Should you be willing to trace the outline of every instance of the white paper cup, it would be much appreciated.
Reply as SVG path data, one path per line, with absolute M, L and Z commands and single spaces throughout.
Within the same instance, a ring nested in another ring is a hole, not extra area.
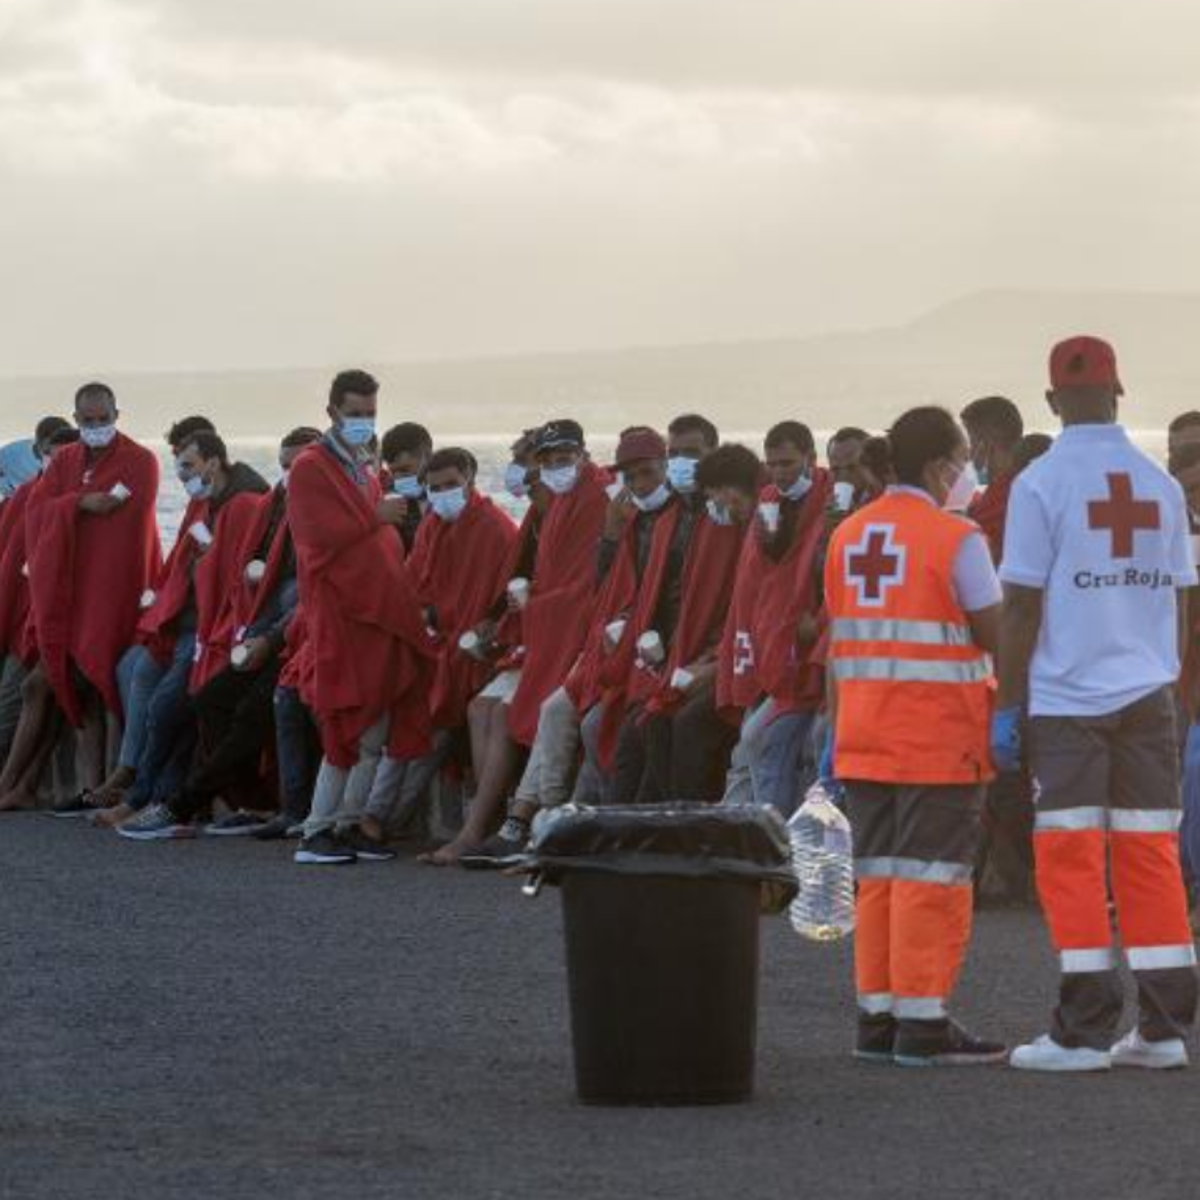
M 1191 537 L 1191 543 L 1193 562 L 1200 566 L 1200 534 L 1193 534 Z
M 626 621 L 622 619 L 617 619 L 606 625 L 605 630 L 606 635 L 610 642 L 616 645 L 621 641 L 624 632 L 627 625 Z
M 474 630 L 468 630 L 461 635 L 458 641 L 459 650 L 471 657 L 480 660 L 487 659 L 487 649 L 484 641 Z
M 530 590 L 530 584 L 528 580 L 522 577 L 517 577 L 510 581 L 507 588 L 507 594 L 518 607 L 523 608 L 527 604 Z
M 765 527 L 769 532 L 774 533 L 778 531 L 780 515 L 780 505 L 776 502 L 762 502 L 759 506 L 759 513 Z
M 128 487 L 119 481 L 110 489 L 109 494 L 116 499 L 123 503 L 131 497 L 132 493 Z
M 620 481 L 616 481 L 606 486 L 606 493 L 610 501 L 615 500 L 625 489 L 624 483 Z
M 140 597 L 139 606 L 141 610 L 147 610 L 153 606 L 157 599 L 156 592 L 152 589 L 145 589 Z
M 670 682 L 671 688 L 680 691 L 686 691 L 694 681 L 694 675 L 690 672 L 683 668 L 676 668 L 672 674 Z
M 233 667 L 240 670 L 249 660 L 250 656 L 250 652 L 246 645 L 242 644 L 238 644 L 233 647 L 230 660 Z
M 245 578 L 248 583 L 252 585 L 257 585 L 261 583 L 266 573 L 266 563 L 261 560 L 256 559 L 249 562 L 245 569 Z
M 205 523 L 201 521 L 197 521 L 192 524 L 189 529 L 189 534 L 201 547 L 207 547 L 211 545 L 213 541 L 213 537 L 211 532 Z
M 833 493 L 835 509 L 842 512 L 849 512 L 853 503 L 855 489 L 853 484 L 846 482 L 834 483 Z
M 22 577 L 29 578 L 29 568 L 28 561 L 22 565 L 21 571 Z
M 638 656 L 642 661 L 650 665 L 658 665 L 662 663 L 665 657 L 665 653 L 661 637 L 656 631 L 650 630 L 643 634 L 638 640 L 637 646 Z

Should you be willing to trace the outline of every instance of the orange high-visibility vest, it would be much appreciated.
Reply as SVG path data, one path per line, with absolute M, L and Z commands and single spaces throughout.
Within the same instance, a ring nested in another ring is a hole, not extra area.
M 993 777 L 989 746 L 993 674 L 989 657 L 974 644 L 966 616 L 954 596 L 952 569 L 963 540 L 978 527 L 966 519 L 945 512 L 919 496 L 893 491 L 847 518 L 832 538 L 826 565 L 826 602 L 831 625 L 828 668 L 837 684 L 838 707 L 835 740 L 835 771 L 839 778 L 890 783 L 948 784 L 986 781 Z

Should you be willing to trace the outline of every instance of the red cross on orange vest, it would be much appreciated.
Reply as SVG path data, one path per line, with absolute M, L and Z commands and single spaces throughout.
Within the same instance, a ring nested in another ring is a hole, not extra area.
M 1106 476 L 1109 489 L 1108 499 L 1088 502 L 1088 523 L 1090 528 L 1109 531 L 1111 536 L 1111 553 L 1113 558 L 1133 558 L 1135 533 L 1140 530 L 1158 530 L 1161 526 L 1159 505 L 1155 500 L 1135 500 L 1130 474 L 1124 473 L 1110 473 Z
M 887 585 L 900 582 L 903 576 L 904 552 L 892 544 L 892 527 L 868 526 L 863 539 L 858 545 L 847 548 L 846 565 L 847 579 L 857 588 L 860 604 L 876 604 L 881 602 Z

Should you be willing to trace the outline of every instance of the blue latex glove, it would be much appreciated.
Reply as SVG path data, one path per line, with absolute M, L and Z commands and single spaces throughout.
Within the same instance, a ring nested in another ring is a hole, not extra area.
M 823 783 L 836 783 L 834 768 L 834 732 L 831 725 L 826 734 L 818 765 L 818 778 Z
M 991 729 L 991 749 L 996 769 L 1002 773 L 1015 773 L 1020 770 L 1022 758 L 1021 724 L 1023 717 L 1023 711 L 1020 705 L 997 710 L 993 715 Z

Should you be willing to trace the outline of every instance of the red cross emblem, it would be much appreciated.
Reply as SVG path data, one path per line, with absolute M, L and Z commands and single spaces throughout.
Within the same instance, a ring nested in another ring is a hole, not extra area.
M 857 604 L 862 607 L 881 607 L 886 599 L 887 590 L 904 582 L 906 563 L 906 548 L 893 542 L 894 526 L 873 524 L 865 527 L 861 540 L 856 544 L 846 546 L 844 554 L 844 571 L 847 583 L 857 594 Z
M 1113 558 L 1132 558 L 1134 553 L 1135 532 L 1157 530 L 1161 527 L 1159 504 L 1155 500 L 1135 500 L 1130 475 L 1126 473 L 1110 473 L 1106 475 L 1109 491 L 1108 499 L 1088 501 L 1088 524 L 1091 529 L 1109 531 L 1111 538 L 1111 553 Z

